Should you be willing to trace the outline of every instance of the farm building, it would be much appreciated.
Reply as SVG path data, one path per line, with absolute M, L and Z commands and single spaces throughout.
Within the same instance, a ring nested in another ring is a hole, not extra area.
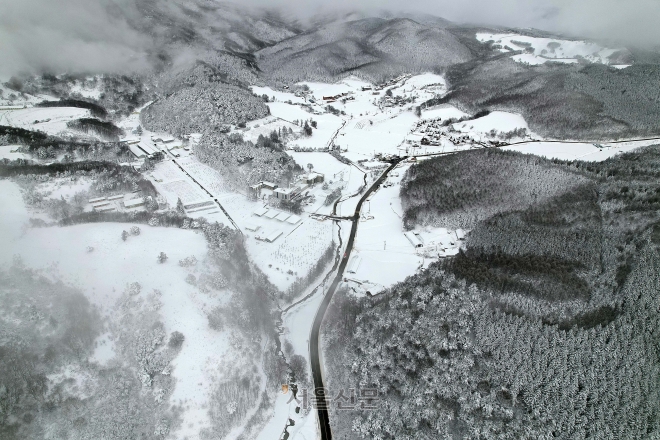
M 282 222 L 286 221 L 291 215 L 291 214 L 284 212 L 282 212 L 276 216 L 275 219 Z
M 423 244 L 418 235 L 412 232 L 413 231 L 409 231 L 404 233 L 404 234 L 409 241 L 413 246 L 414 247 L 418 248 L 423 247 Z
M 252 213 L 255 215 L 259 217 L 260 217 L 267 213 L 268 212 L 268 208 L 264 207 L 262 207 L 257 209 Z
M 298 224 L 301 220 L 301 217 L 300 217 L 296 215 L 292 215 L 285 221 L 288 223 L 294 225 Z
M 265 217 L 269 219 L 273 219 L 280 213 L 274 210 L 269 210 L 268 212 L 264 214 L 264 218 Z
M 143 198 L 139 198 L 135 199 L 129 200 L 123 202 L 124 207 L 128 209 L 133 208 L 144 205 L 144 203 L 145 203 Z
M 213 206 L 214 202 L 212 200 L 208 200 L 202 201 L 198 200 L 188 203 L 184 203 L 184 207 L 186 210 L 204 207 L 209 206 Z
M 279 230 L 271 232 L 267 237 L 266 235 L 265 241 L 272 243 L 283 234 L 283 232 Z
M 143 150 L 136 145 L 134 144 L 129 144 L 128 147 L 135 157 L 139 158 L 143 158 L 147 155 L 144 150 Z
M 278 188 L 273 191 L 273 193 L 277 199 L 284 200 L 289 200 L 291 199 L 294 192 L 294 190 L 289 188 L 285 189 L 286 188 Z
M 362 260 L 362 257 L 358 255 L 353 255 L 355 256 L 352 256 L 347 266 L 346 270 L 348 273 L 355 274 L 359 268 L 360 265 Z
M 322 183 L 324 180 L 324 175 L 320 173 L 312 172 L 307 175 L 304 180 L 306 184 L 311 185 L 317 183 Z
M 122 194 L 118 194 L 120 195 L 109 196 L 107 199 L 107 200 L 112 201 L 120 199 L 123 199 L 124 195 Z
M 100 202 L 106 200 L 106 197 L 98 197 L 96 198 L 90 199 L 88 202 L 92 204 Z
M 96 210 L 99 208 L 110 205 L 110 202 L 106 201 L 101 201 L 92 204 L 93 209 Z
M 95 206 L 94 211 L 99 212 L 109 212 L 114 211 L 116 210 L 115 206 L 109 205 L 105 205 L 107 206 L 96 207 Z
M 253 223 L 246 223 L 245 225 L 245 229 L 249 231 L 254 232 L 258 231 L 260 228 L 260 226 L 252 224 Z
M 266 181 L 262 181 L 255 184 L 249 186 L 249 193 L 253 196 L 259 198 L 264 194 L 270 195 L 275 190 L 278 188 L 278 185 L 271 182 Z

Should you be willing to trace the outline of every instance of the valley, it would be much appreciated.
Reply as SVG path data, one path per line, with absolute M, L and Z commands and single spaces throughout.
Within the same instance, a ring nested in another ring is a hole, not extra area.
M 0 84 L 0 329 L 0 438 L 109 438 L 288 440 L 367 438 L 638 438 L 658 432 L 658 387 L 643 377 L 658 375 L 656 332 L 657 249 L 660 220 L 658 93 L 653 88 L 660 66 L 634 48 L 534 30 L 456 24 L 427 15 L 325 17 L 309 23 L 224 3 L 139 1 L 113 14 L 128 14 L 131 31 L 151 39 L 148 74 L 105 72 L 18 74 Z

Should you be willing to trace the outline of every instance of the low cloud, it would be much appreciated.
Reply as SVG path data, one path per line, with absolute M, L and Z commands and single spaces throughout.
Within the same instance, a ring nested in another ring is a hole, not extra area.
M 140 7 L 176 8 L 176 3 L 187 4 L 196 0 L 0 0 L 0 78 L 23 71 L 80 72 L 127 72 L 138 71 L 147 67 L 147 53 L 156 45 L 149 33 L 140 28 L 141 16 Z M 651 46 L 660 42 L 660 28 L 656 22 L 660 14 L 660 2 L 653 0 L 467 0 L 458 2 L 454 0 L 406 0 L 405 5 L 406 11 L 433 14 L 456 22 L 517 27 L 531 27 L 574 35 L 618 41 L 624 44 Z M 386 10 L 398 11 L 402 9 L 400 0 L 335 0 L 331 2 L 315 0 L 244 0 L 235 4 L 261 8 L 278 9 L 284 18 L 308 18 L 316 14 L 356 10 L 371 12 Z M 215 0 L 198 0 L 207 3 Z
M 104 0 L 0 0 L 0 71 L 0 75 L 5 76 L 25 71 L 78 72 L 121 72 L 141 70 L 147 64 L 145 53 L 151 44 L 148 38 L 131 28 L 125 20 L 108 12 L 110 4 Z

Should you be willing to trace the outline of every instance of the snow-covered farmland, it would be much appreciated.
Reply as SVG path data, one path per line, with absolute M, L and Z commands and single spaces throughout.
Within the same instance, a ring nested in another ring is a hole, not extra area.
M 631 151 L 641 147 L 650 145 L 657 144 L 658 140 L 652 140 L 648 141 L 634 141 L 619 143 L 605 143 L 601 144 L 573 142 L 531 142 L 518 144 L 504 147 L 505 150 L 516 151 L 555 159 L 568 160 L 602 161 L 619 154 Z
M 253 86 L 252 89 L 253 93 L 260 95 L 266 95 L 271 101 L 274 97 L 276 101 L 282 101 L 280 102 L 290 101 L 295 104 L 302 104 L 306 102 L 304 98 L 297 96 L 292 93 L 275 90 L 269 87 L 265 87 Z
M 182 408 L 183 423 L 175 436 L 179 438 L 197 438 L 200 429 L 208 425 L 208 404 L 211 391 L 230 369 L 240 369 L 250 365 L 245 355 L 231 347 L 229 331 L 212 331 L 207 322 L 206 313 L 229 297 L 230 292 L 211 295 L 203 293 L 185 281 L 188 274 L 196 269 L 180 267 L 176 262 L 192 255 L 203 262 L 207 252 L 206 242 L 202 235 L 189 230 L 142 226 L 141 234 L 122 242 L 121 231 L 130 229 L 131 224 L 109 223 L 97 223 L 66 227 L 24 228 L 29 216 L 17 184 L 4 180 L 0 184 L 0 202 L 3 207 L 3 214 L 0 218 L 0 262 L 5 268 L 15 256 L 20 258 L 26 266 L 41 270 L 47 275 L 60 279 L 79 288 L 100 311 L 105 319 L 112 321 L 117 302 L 128 285 L 137 282 L 141 286 L 139 295 L 155 295 L 160 305 L 158 312 L 166 332 L 179 331 L 185 335 L 185 341 L 179 354 L 172 363 L 172 374 L 177 380 L 170 402 Z M 100 348 L 91 360 L 107 362 L 113 357 L 111 336 L 104 334 L 98 340 Z M 165 252 L 170 259 L 164 264 L 157 264 L 158 252 Z M 226 364 L 225 359 L 232 359 L 231 364 Z
M 37 96 L 13 90 L 4 85 L 2 79 L 0 79 L 0 106 L 31 106 L 45 100 L 57 100 L 54 97 L 45 95 L 37 95 Z
M 324 251 L 331 245 L 333 238 L 333 227 L 331 222 L 320 222 L 310 218 L 304 213 L 299 216 L 300 220 L 294 224 L 264 215 L 255 215 L 259 208 L 265 208 L 263 203 L 249 200 L 241 194 L 226 193 L 217 198 L 246 236 L 246 246 L 251 258 L 268 277 L 273 284 L 283 291 L 287 290 L 298 277 L 304 278 L 310 270 L 321 257 Z M 273 242 L 264 241 L 271 234 L 282 232 Z M 270 212 L 279 214 L 285 211 L 265 206 Z
M 72 86 L 70 90 L 70 94 L 77 94 L 85 98 L 97 100 L 101 97 L 102 91 L 100 87 L 101 82 L 97 79 L 94 85 L 92 86 L 89 81 L 85 81 L 85 82 L 77 80 Z M 93 77 L 87 79 L 89 80 L 93 80 Z M 92 83 L 95 81 L 91 81 Z
M 528 130 L 528 125 L 524 118 L 519 114 L 501 111 L 494 111 L 480 118 L 463 122 L 453 124 L 453 128 L 458 131 L 465 133 L 473 133 L 483 135 L 494 130 L 497 132 L 509 132 L 518 129 L 523 129 Z
M 341 131 L 334 144 L 340 145 L 342 149 L 349 150 L 344 155 L 354 161 L 373 158 L 376 153 L 387 154 L 400 154 L 399 147 L 418 119 L 412 112 L 408 111 L 392 115 L 379 115 L 372 118 L 367 118 L 346 124 L 348 128 Z
M 41 131 L 51 135 L 61 135 L 71 134 L 71 130 L 67 129 L 67 123 L 80 118 L 86 118 L 90 117 L 90 112 L 84 109 L 69 107 L 52 107 L 48 108 L 30 107 L 29 108 L 14 110 L 0 110 L 0 125 L 6 125 L 36 131 Z
M 20 145 L 6 145 L 4 146 L 0 146 L 0 159 L 16 160 L 17 159 L 26 159 L 30 157 L 23 153 L 18 152 L 17 149 L 20 148 Z
M 460 243 L 452 238 L 452 231 L 437 229 L 430 229 L 418 232 L 422 238 L 424 246 L 420 248 L 414 247 L 405 234 L 402 220 L 403 210 L 399 196 L 400 182 L 410 164 L 406 163 L 397 167 L 383 185 L 367 199 L 362 208 L 362 217 L 359 224 L 352 256 L 344 276 L 348 281 L 349 286 L 359 294 L 367 292 L 374 293 L 403 280 L 429 264 L 440 256 L 451 255 L 456 252 Z
M 533 37 L 517 34 L 502 34 L 476 33 L 476 39 L 482 42 L 493 41 L 501 52 L 525 51 L 526 53 L 512 56 L 515 61 L 532 65 L 542 64 L 549 61 L 565 63 L 576 63 L 580 58 L 592 63 L 610 64 L 615 65 L 617 60 L 611 56 L 619 53 L 621 49 L 604 48 L 597 44 L 586 41 Z
M 468 115 L 467 114 L 453 106 L 446 104 L 426 110 L 422 110 L 422 119 L 428 120 L 433 119 L 443 119 L 441 120 L 456 118 L 454 119 L 458 119 Z

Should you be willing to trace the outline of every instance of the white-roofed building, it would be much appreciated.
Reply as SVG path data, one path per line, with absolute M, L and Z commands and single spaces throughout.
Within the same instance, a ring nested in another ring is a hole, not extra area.
M 296 215 L 292 215 L 285 221 L 293 225 L 297 224 L 301 221 L 301 217 L 300 217 Z
M 409 231 L 404 233 L 404 234 L 411 244 L 416 248 L 423 247 L 423 244 L 420 239 L 414 232 L 410 231 Z
M 293 194 L 294 190 L 289 188 L 285 189 L 286 188 L 278 188 L 273 191 L 273 193 L 277 199 L 284 200 L 290 200 Z
M 274 242 L 278 238 L 283 234 L 283 231 L 279 230 L 277 230 L 272 232 L 267 236 L 266 236 L 265 240 L 270 243 Z
M 275 219 L 282 222 L 286 221 L 291 215 L 291 214 L 286 212 L 282 212 L 276 216 Z
M 133 208 L 144 205 L 144 203 L 145 203 L 143 198 L 135 198 L 137 199 L 128 200 L 123 202 L 125 208 L 129 208 L 127 209 Z
M 255 215 L 259 217 L 260 217 L 267 213 L 268 212 L 268 208 L 264 207 L 262 207 L 257 209 L 252 213 Z
M 246 223 L 244 227 L 245 227 L 245 229 L 249 231 L 254 232 L 258 231 L 261 228 L 259 227 L 261 226 L 250 223 Z
M 353 255 L 355 256 L 352 256 L 347 266 L 346 270 L 348 273 L 355 274 L 359 268 L 360 265 L 362 260 L 362 257 L 358 255 Z

